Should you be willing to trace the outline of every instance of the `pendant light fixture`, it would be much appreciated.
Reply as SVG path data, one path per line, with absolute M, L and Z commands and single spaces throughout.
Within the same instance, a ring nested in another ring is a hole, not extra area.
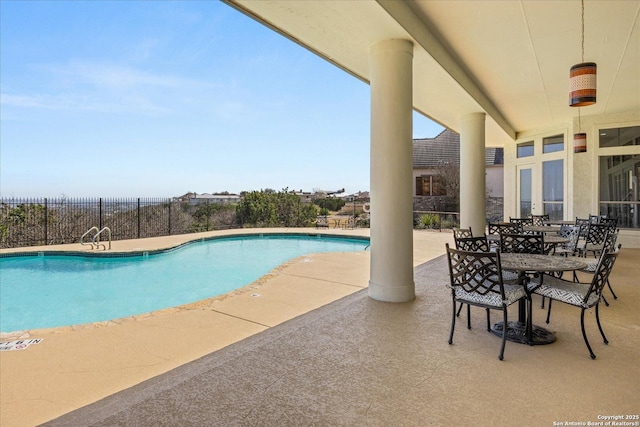
M 581 133 L 580 112 L 580 108 L 578 108 L 578 133 L 573 134 L 573 139 L 574 153 L 582 153 L 587 151 L 587 142 L 586 133 Z
M 584 62 L 584 0 L 581 0 L 581 63 L 572 66 L 570 70 L 570 88 L 569 105 L 572 107 L 580 107 L 592 105 L 596 103 L 597 64 L 593 62 Z

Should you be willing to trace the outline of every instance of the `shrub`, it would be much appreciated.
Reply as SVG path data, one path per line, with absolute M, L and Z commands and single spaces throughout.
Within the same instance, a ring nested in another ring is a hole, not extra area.
M 267 227 L 279 227 L 308 226 L 316 219 L 317 209 L 314 205 L 301 203 L 300 198 L 294 194 L 289 193 L 287 189 L 283 189 L 281 192 L 265 191 L 245 193 L 242 200 L 236 207 L 236 219 L 240 225 L 244 226 Z
M 429 229 L 439 228 L 440 219 L 439 215 L 435 214 L 422 214 L 419 218 L 418 224 L 419 228 Z

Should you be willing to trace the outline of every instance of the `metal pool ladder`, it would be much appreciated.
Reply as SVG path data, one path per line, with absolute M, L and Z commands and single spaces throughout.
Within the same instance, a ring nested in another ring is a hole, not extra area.
M 109 243 L 108 249 L 111 250 L 111 231 L 109 227 L 104 227 L 100 230 L 95 226 L 93 226 L 83 234 L 80 240 L 80 245 L 91 245 L 93 249 L 99 249 L 101 245 L 103 249 L 106 250 L 106 245 L 100 242 L 100 237 L 105 231 L 108 236 L 108 245 Z M 95 233 L 92 238 L 92 242 L 84 242 L 84 238 L 91 234 L 92 232 L 96 232 Z

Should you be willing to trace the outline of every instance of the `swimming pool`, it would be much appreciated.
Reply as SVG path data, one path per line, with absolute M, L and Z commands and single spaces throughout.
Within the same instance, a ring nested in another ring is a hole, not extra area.
M 175 249 L 155 254 L 139 253 L 135 256 L 88 257 L 84 256 L 52 255 L 0 257 L 0 331 L 4 332 L 55 327 L 102 321 L 134 315 L 189 303 L 223 294 L 251 283 L 288 260 L 310 253 L 363 251 L 369 245 L 369 239 L 343 238 L 314 235 L 266 235 L 257 235 L 218 238 L 190 243 Z

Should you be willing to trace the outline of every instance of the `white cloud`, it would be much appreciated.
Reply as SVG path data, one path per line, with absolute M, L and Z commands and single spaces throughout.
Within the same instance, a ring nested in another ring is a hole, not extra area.
M 197 94 L 220 86 L 208 82 L 149 72 L 125 65 L 84 61 L 74 61 L 64 65 L 44 65 L 37 67 L 40 71 L 45 71 L 45 76 L 39 75 L 40 83 L 27 94 L 5 93 L 0 94 L 0 103 L 5 107 L 27 108 L 32 109 L 89 111 L 115 113 L 135 113 L 147 115 L 160 115 L 174 110 L 176 98 L 186 93 Z
M 60 111 L 77 111 L 111 113 L 138 113 L 148 115 L 156 115 L 166 113 L 171 110 L 157 105 L 144 98 L 130 96 L 125 99 L 120 99 L 111 101 L 96 99 L 78 94 L 42 95 L 13 95 L 4 93 L 0 95 L 0 103 L 3 107 L 10 107 L 30 109 L 38 109 Z
M 76 60 L 64 65 L 50 65 L 42 66 L 43 69 L 55 75 L 62 80 L 88 84 L 104 89 L 111 88 L 131 88 L 148 86 L 152 86 L 170 88 L 184 88 L 205 85 L 209 85 L 205 83 L 173 76 L 169 75 L 155 74 L 124 65 L 109 63 L 105 63 Z

